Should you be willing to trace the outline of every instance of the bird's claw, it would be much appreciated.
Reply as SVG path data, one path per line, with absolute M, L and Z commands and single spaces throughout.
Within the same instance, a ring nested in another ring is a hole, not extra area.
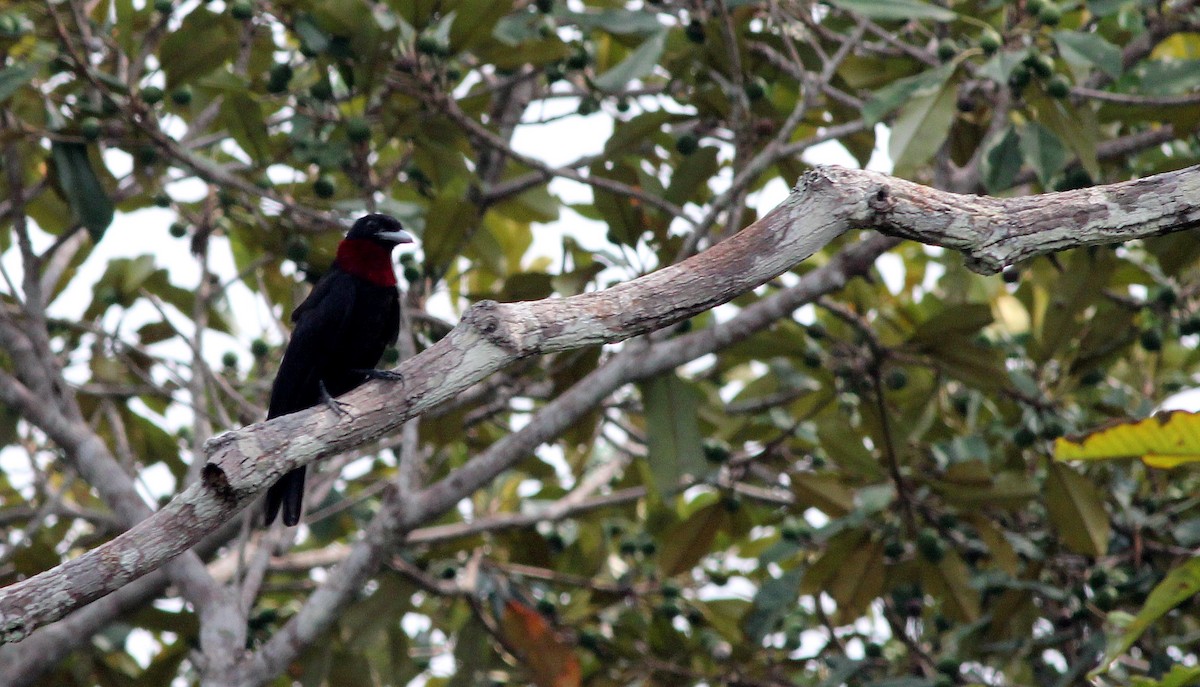
M 324 405 L 332 410 L 340 416 L 349 416 L 350 414 L 348 410 L 349 404 L 344 403 L 339 401 L 331 395 L 329 393 L 323 380 L 318 381 L 320 399 Z
M 361 373 L 368 379 L 375 380 L 380 380 L 396 382 L 403 382 L 404 378 L 402 373 L 392 370 L 368 369 L 370 370 L 356 370 Z

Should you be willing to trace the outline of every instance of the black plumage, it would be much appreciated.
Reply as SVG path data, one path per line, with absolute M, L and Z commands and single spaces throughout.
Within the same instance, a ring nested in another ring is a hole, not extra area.
M 272 388 L 268 419 L 300 411 L 318 405 L 324 398 L 341 396 L 369 379 L 365 371 L 374 369 L 387 347 L 397 340 L 400 320 L 399 299 L 390 251 L 398 244 L 412 241 L 397 220 L 386 215 L 372 214 L 359 219 L 339 245 L 337 258 L 306 299 L 292 313 L 294 328 Z M 292 526 L 300 520 L 306 468 L 301 467 L 287 473 L 267 491 L 265 506 L 266 524 L 270 524 L 282 508 L 284 524 Z

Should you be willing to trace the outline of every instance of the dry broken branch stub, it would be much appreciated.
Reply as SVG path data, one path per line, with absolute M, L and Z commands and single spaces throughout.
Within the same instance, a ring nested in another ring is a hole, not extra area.
M 962 251 L 974 269 L 992 273 L 1015 261 L 1069 247 L 1110 243 L 1200 226 L 1200 175 L 1195 167 L 1131 182 L 1037 197 L 999 199 L 949 194 L 874 172 L 825 167 L 808 171 L 785 202 L 738 234 L 685 261 L 603 291 L 531 302 L 476 304 L 444 339 L 397 367 L 405 382 L 368 384 L 341 398 L 351 411 L 344 417 L 322 406 L 217 436 L 206 445 L 208 479 L 194 484 L 128 532 L 72 561 L 0 590 L 0 643 L 17 641 L 36 629 L 156 568 L 195 544 L 241 509 L 284 472 L 356 446 L 391 431 L 524 356 L 623 340 L 666 326 L 725 302 L 789 270 L 850 228 L 866 228 Z M 495 474 L 482 468 L 429 487 L 403 519 L 410 525 L 483 484 Z

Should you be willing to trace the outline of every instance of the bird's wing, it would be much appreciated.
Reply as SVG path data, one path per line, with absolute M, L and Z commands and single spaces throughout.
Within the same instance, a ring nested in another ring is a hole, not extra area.
M 397 290 L 393 288 L 390 298 L 390 301 L 385 308 L 385 314 L 384 331 L 388 345 L 394 345 L 398 339 L 400 324 L 400 311 L 399 294 Z
M 336 343 L 352 311 L 357 285 L 354 279 L 335 267 L 320 280 L 306 299 L 293 313 L 294 328 L 272 388 L 268 419 L 312 407 L 319 402 L 321 374 L 331 357 L 337 355 Z

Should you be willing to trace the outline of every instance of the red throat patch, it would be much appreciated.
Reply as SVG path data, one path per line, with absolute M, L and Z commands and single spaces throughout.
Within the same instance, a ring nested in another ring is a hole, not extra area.
M 346 272 L 381 286 L 397 286 L 397 280 L 391 260 L 391 252 L 389 248 L 367 239 L 347 239 L 341 241 L 337 249 L 336 264 Z

